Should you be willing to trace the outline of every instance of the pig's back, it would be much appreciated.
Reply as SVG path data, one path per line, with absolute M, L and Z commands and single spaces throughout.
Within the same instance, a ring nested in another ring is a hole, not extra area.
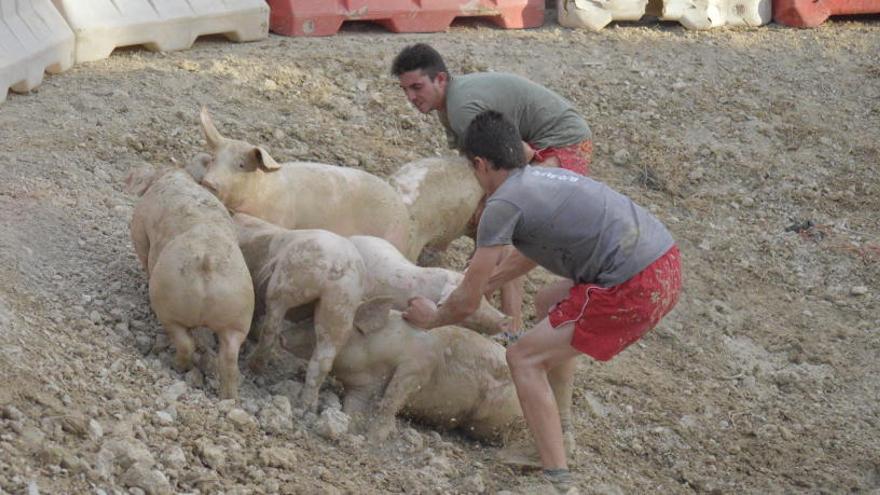
M 437 303 L 445 293 L 446 277 L 442 270 L 419 267 L 411 262 L 391 243 L 378 237 L 358 235 L 349 238 L 363 259 L 367 275 L 367 296 L 386 296 L 394 298 L 394 308 L 400 310 L 405 309 L 410 298 L 421 295 Z
M 295 201 L 297 210 L 314 209 L 315 204 L 321 204 L 320 213 L 313 218 L 298 215 L 296 226 L 288 226 L 288 228 L 307 229 L 327 229 L 344 236 L 357 235 L 373 235 L 385 238 L 382 234 L 390 221 L 396 221 L 401 212 L 406 212 L 406 207 L 393 187 L 381 178 L 361 170 L 325 164 L 306 162 L 285 163 L 283 168 L 286 192 L 289 198 Z M 339 225 L 336 229 L 325 223 L 328 219 Z M 375 224 L 375 228 L 362 229 Z
M 190 327 L 204 325 L 216 330 L 227 324 L 231 325 L 245 314 L 250 315 L 253 310 L 254 299 L 253 284 L 244 259 L 233 238 L 210 225 L 198 225 L 171 239 L 159 255 L 151 271 L 149 285 L 151 304 L 162 321 L 173 320 Z
M 230 217 L 224 205 L 211 193 L 196 183 L 183 171 L 174 171 L 163 176 L 156 181 L 145 194 L 139 203 L 154 211 L 154 223 L 161 227 L 163 234 L 168 237 L 173 237 L 196 226 L 208 224 L 215 226 L 235 238 Z

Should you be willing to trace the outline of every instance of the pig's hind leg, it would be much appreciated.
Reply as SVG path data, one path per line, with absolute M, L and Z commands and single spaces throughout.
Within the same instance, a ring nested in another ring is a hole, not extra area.
M 248 358 L 248 367 L 253 371 L 257 373 L 263 372 L 270 357 L 272 352 L 273 346 L 281 330 L 284 318 L 289 306 L 276 301 L 271 301 L 267 303 L 267 311 L 260 325 L 258 341 L 257 345 Z
M 179 372 L 183 373 L 191 369 L 193 364 L 193 356 L 195 349 L 195 342 L 189 332 L 189 329 L 177 322 L 163 321 L 162 324 L 166 332 L 173 344 L 176 350 L 175 359 L 175 369 Z
M 238 362 L 239 350 L 247 335 L 247 326 L 241 328 L 227 329 L 217 334 L 219 343 L 219 352 L 217 358 L 217 368 L 220 385 L 220 394 L 221 399 L 237 399 L 240 379 L 239 373 Z
M 316 345 L 307 367 L 305 382 L 300 397 L 301 404 L 305 411 L 317 412 L 318 398 L 320 388 L 331 370 L 337 354 L 347 341 L 352 330 L 356 303 L 346 298 L 329 297 L 322 297 L 316 308 L 315 315 L 315 327 Z

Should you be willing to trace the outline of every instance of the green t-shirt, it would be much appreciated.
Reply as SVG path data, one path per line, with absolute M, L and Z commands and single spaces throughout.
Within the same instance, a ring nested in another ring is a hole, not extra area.
M 521 139 L 537 149 L 568 146 L 589 139 L 591 132 L 586 122 L 574 109 L 571 103 L 554 92 L 521 76 L 504 73 L 474 73 L 454 77 L 446 89 L 446 112 L 438 112 L 439 119 L 446 129 L 450 147 L 461 149 L 467 127 L 475 116 L 486 110 L 498 111 L 515 124 L 519 130 Z

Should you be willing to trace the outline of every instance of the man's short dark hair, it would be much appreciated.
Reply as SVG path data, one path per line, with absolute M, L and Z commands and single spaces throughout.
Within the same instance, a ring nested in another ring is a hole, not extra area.
M 469 125 L 465 134 L 463 150 L 470 160 L 480 157 L 490 161 L 495 169 L 504 169 L 509 170 L 524 167 L 526 160 L 521 138 L 516 126 L 501 113 L 491 110 L 486 110 L 475 117 Z
M 419 43 L 405 47 L 393 60 L 391 71 L 393 75 L 398 77 L 404 73 L 417 70 L 422 70 L 433 81 L 440 72 L 448 73 L 445 63 L 441 55 L 434 48 L 427 44 Z

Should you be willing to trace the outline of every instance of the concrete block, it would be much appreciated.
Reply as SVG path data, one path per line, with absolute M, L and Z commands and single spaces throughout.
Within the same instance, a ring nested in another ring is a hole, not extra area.
M 41 84 L 45 70 L 56 74 L 73 66 L 74 42 L 74 35 L 62 17 L 49 0 L 0 0 L 0 102 L 4 101 L 10 89 L 16 92 L 27 92 Z
M 116 47 L 141 45 L 152 51 L 169 51 L 190 48 L 197 37 L 212 34 L 221 34 L 234 41 L 250 41 L 267 38 L 269 9 L 264 0 L 53 0 L 75 34 L 76 38 L 75 58 L 77 63 L 99 60 L 108 57 Z

